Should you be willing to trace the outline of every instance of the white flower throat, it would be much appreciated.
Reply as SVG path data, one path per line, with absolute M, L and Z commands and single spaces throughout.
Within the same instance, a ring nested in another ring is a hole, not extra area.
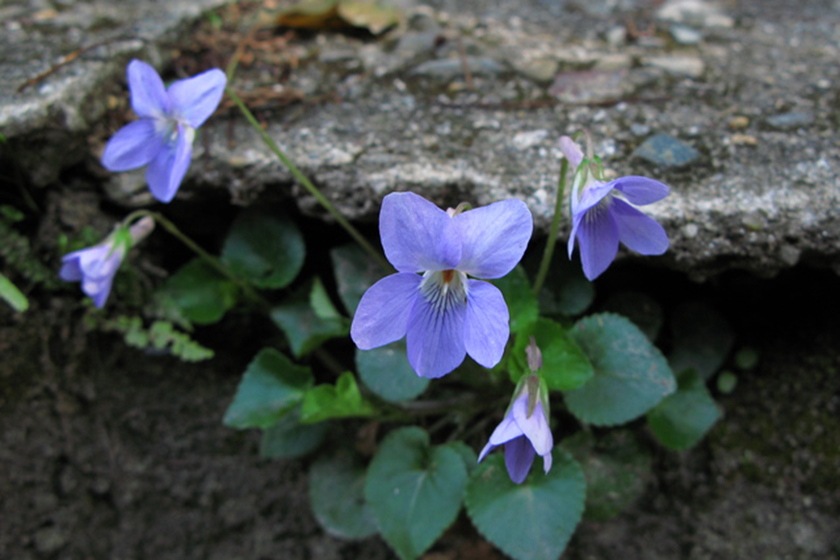
M 465 273 L 452 269 L 442 271 L 428 271 L 424 273 L 420 286 L 420 291 L 423 296 L 431 305 L 437 313 L 444 313 L 456 306 L 467 304 L 467 277 Z

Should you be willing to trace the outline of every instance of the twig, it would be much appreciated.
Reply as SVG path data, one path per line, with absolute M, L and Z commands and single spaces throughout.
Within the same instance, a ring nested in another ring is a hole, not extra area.
M 126 40 L 123 36 L 99 41 L 87 46 L 78 49 L 62 57 L 59 62 L 40 74 L 28 80 L 18 87 L 16 91 L 20 93 L 27 88 L 37 84 L 67 65 L 71 63 L 83 54 L 88 51 L 118 40 Z

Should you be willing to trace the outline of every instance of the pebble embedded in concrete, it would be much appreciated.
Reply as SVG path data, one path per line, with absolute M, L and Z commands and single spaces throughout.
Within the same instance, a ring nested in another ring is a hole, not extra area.
M 633 152 L 633 156 L 637 157 L 661 167 L 668 168 L 678 168 L 685 167 L 697 161 L 700 157 L 700 153 L 692 147 L 671 136 L 663 134 L 656 134 L 646 140 Z

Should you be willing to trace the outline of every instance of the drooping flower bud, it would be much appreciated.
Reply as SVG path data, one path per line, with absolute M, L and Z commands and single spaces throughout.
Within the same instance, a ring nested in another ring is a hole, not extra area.
M 523 378 L 519 383 L 505 417 L 491 435 L 487 444 L 480 453 L 479 462 L 490 452 L 499 445 L 505 445 L 505 463 L 511 480 L 517 484 L 521 484 L 527 476 L 536 455 L 540 455 L 543 459 L 544 472 L 549 473 L 552 463 L 553 439 L 549 425 L 549 415 L 546 385 L 538 376 L 533 374 Z
M 154 221 L 151 217 L 145 216 L 129 227 L 123 224 L 118 225 L 110 235 L 100 244 L 67 254 L 62 259 L 63 265 L 59 272 L 60 279 L 71 282 L 80 281 L 83 292 L 91 298 L 98 309 L 103 307 L 110 293 L 114 277 L 129 249 L 149 235 L 154 228 Z

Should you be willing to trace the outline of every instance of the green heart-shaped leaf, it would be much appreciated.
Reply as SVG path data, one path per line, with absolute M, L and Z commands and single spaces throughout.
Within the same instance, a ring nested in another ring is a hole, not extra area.
M 303 237 L 294 222 L 284 216 L 265 213 L 259 210 L 248 210 L 241 213 L 234 222 L 225 240 L 222 252 L 222 258 L 229 263 L 230 269 L 237 275 L 246 279 L 257 287 L 273 289 L 285 287 L 293 281 L 302 268 L 305 255 L 305 248 Z
M 296 458 L 301 457 L 315 450 L 320 446 L 331 427 L 330 422 L 324 422 L 308 425 L 300 424 L 300 407 L 297 406 L 285 414 L 273 425 L 263 430 L 260 446 L 260 456 L 267 458 Z
M 324 299 L 326 295 L 320 282 L 316 280 L 307 291 L 306 287 L 298 292 L 283 303 L 273 308 L 270 312 L 270 316 L 273 321 L 285 334 L 295 357 L 299 358 L 308 354 L 319 347 L 326 341 L 333 338 L 344 336 L 349 332 L 349 321 L 336 313 L 328 312 Z M 318 313 L 313 307 L 313 303 L 318 307 Z
M 643 333 L 626 318 L 612 314 L 597 314 L 580 319 L 569 333 L 589 358 L 594 368 L 594 376 L 583 386 L 565 393 L 565 399 L 570 411 L 583 422 L 598 425 L 613 425 L 628 422 L 644 414 L 676 389 L 676 382 L 666 360 Z
M 408 362 L 404 340 L 366 351 L 356 349 L 355 359 L 360 378 L 369 389 L 384 400 L 391 402 L 399 402 L 413 399 L 425 391 L 430 383 L 429 379 L 418 376 Z
M 586 485 L 582 468 L 566 453 L 556 448 L 553 451 L 553 466 L 549 474 L 533 473 L 519 486 L 511 481 L 505 467 L 503 453 L 497 453 L 489 457 L 472 472 L 467 487 L 465 502 L 468 514 L 473 523 L 484 536 L 507 554 L 518 560 L 557 560 L 565 548 L 583 514 Z
M 322 457 L 313 464 L 309 472 L 309 495 L 314 515 L 321 525 L 328 533 L 342 538 L 361 539 L 371 536 L 377 531 L 372 512 L 364 497 L 366 471 L 361 461 L 346 449 L 329 457 Z
M 235 428 L 268 428 L 274 424 L 295 405 L 302 401 L 305 390 L 313 385 L 313 377 L 310 369 L 292 363 L 288 358 L 273 348 L 263 348 L 249 365 L 238 387 L 233 401 L 224 416 L 223 423 L 227 426 Z
M 408 427 L 393 431 L 385 438 L 369 467 L 365 487 L 365 496 L 372 509 L 381 534 L 403 560 L 413 559 L 421 555 L 455 519 L 460 508 L 467 477 L 467 473 L 462 452 L 448 445 L 430 446 L 428 434 L 420 428 Z
M 668 448 L 679 450 L 690 448 L 701 439 L 721 416 L 720 412 L 709 392 L 702 377 L 692 370 L 686 370 L 677 375 L 678 387 L 677 392 L 665 399 L 647 414 L 647 418 L 650 428 L 659 441 Z
M 164 306 L 174 305 L 183 317 L 196 324 L 211 324 L 219 321 L 236 302 L 237 288 L 236 284 L 222 275 L 203 260 L 196 258 L 179 269 L 176 273 L 169 277 L 156 294 Z
M 383 277 L 383 270 L 375 260 L 357 244 L 353 243 L 331 249 L 331 256 L 339 296 L 350 316 L 354 315 L 357 307 L 365 291 L 377 281 Z

